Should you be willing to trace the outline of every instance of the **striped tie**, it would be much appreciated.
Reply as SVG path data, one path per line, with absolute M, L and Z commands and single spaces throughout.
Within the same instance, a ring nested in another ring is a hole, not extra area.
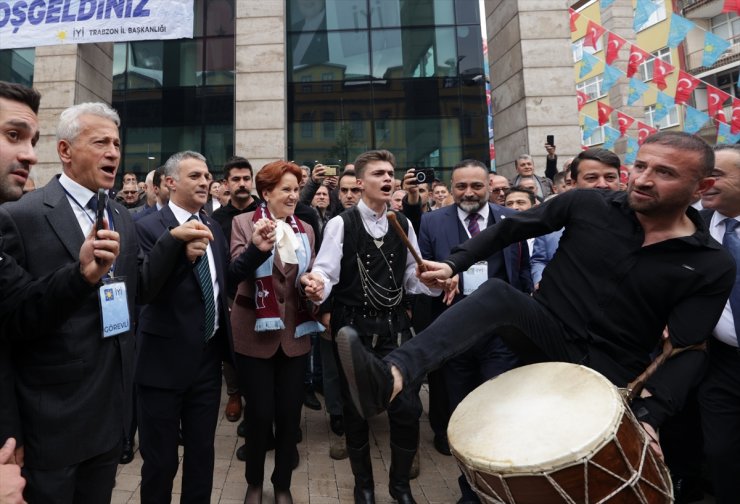
M 196 260 L 195 267 L 202 292 L 205 306 L 205 329 L 204 333 L 206 343 L 214 334 L 216 311 L 211 273 L 207 253 Z M 189 220 L 200 220 L 196 215 L 192 215 Z
M 477 212 L 472 212 L 467 216 L 468 222 L 468 230 L 471 237 L 475 236 L 480 232 L 480 228 L 478 222 L 480 216 Z

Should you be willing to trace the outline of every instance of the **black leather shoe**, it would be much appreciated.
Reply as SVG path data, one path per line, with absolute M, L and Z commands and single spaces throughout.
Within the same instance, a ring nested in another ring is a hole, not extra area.
M 243 419 L 239 424 L 237 428 L 237 434 L 239 437 L 246 438 L 246 423 Z
M 448 440 L 446 435 L 435 435 L 433 442 L 435 449 L 441 454 L 447 456 L 452 456 L 449 448 Z
M 349 326 L 339 329 L 336 338 L 339 359 L 347 379 L 352 400 L 357 410 L 363 418 L 370 418 L 386 410 L 388 406 L 393 388 L 393 379 L 390 369 L 386 363 L 376 357 L 365 348 L 356 331 Z
M 310 409 L 315 410 L 321 410 L 322 408 L 321 404 L 316 395 L 315 392 L 307 388 L 304 395 L 304 405 Z
M 122 448 L 122 452 L 119 461 L 120 464 L 127 464 L 131 462 L 134 457 L 133 442 L 126 440 L 124 440 Z
M 246 443 L 243 443 L 236 451 L 236 458 L 241 461 L 246 461 Z

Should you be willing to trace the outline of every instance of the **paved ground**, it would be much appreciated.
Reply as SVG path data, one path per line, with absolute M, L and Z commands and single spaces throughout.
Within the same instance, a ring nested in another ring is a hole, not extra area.
M 353 480 L 348 460 L 334 461 L 328 455 L 330 440 L 329 418 L 325 411 L 314 411 L 304 408 L 302 422 L 303 442 L 298 445 L 301 461 L 294 473 L 291 490 L 295 504 L 352 504 Z M 412 482 L 412 491 L 418 504 L 454 504 L 459 497 L 457 478 L 459 474 L 455 460 L 451 457 L 441 456 L 432 446 L 433 435 L 426 414 L 422 416 L 420 453 L 421 471 L 420 476 Z M 246 491 L 244 464 L 235 457 L 235 452 L 242 440 L 236 436 L 236 423 L 230 423 L 222 416 L 216 434 L 216 454 L 213 489 L 211 503 L 216 504 L 242 504 Z M 386 417 L 380 416 L 371 421 L 372 454 L 375 471 L 377 504 L 394 503 L 388 494 L 387 488 L 390 459 L 389 438 Z M 113 503 L 139 503 L 140 472 L 142 460 L 137 450 L 133 463 L 119 467 L 116 487 L 113 494 Z M 263 503 L 269 504 L 273 502 L 272 489 L 269 480 L 273 465 L 273 452 L 268 452 L 265 471 L 266 477 Z M 174 487 L 173 504 L 179 504 L 181 476 L 179 472 Z M 422 400 L 426 408 L 428 396 L 426 385 L 422 388 Z M 711 504 L 715 501 L 708 497 L 700 503 Z M 224 392 L 221 411 L 227 398 Z
M 315 411 L 304 408 L 302 422 L 303 442 L 298 445 L 301 461 L 294 473 L 291 490 L 295 504 L 352 504 L 353 480 L 348 460 L 334 461 L 328 456 L 330 440 L 329 418 L 325 411 Z M 455 503 L 459 497 L 457 478 L 459 473 L 453 457 L 441 456 L 432 446 L 433 435 L 426 416 L 423 414 L 421 429 L 420 476 L 412 482 L 412 493 L 419 504 L 446 504 Z M 242 440 L 236 436 L 236 423 L 230 423 L 222 416 L 216 434 L 216 456 L 214 476 L 214 486 L 211 502 L 223 504 L 242 504 L 246 491 L 244 464 L 235 457 L 235 452 Z M 389 436 L 386 417 L 380 416 L 371 421 L 371 431 L 372 453 L 376 484 L 376 499 L 378 504 L 394 502 L 387 493 L 388 469 L 390 461 Z M 113 503 L 139 503 L 140 472 L 142 460 L 137 450 L 133 463 L 120 467 L 113 495 Z M 272 488 L 269 479 L 274 461 L 272 452 L 268 452 L 265 471 L 266 477 L 263 503 L 268 504 L 273 503 Z M 181 476 L 179 472 L 174 487 L 173 503 L 179 503 Z M 426 411 L 427 395 L 425 385 L 422 395 Z M 222 413 L 226 398 L 225 393 L 222 402 Z

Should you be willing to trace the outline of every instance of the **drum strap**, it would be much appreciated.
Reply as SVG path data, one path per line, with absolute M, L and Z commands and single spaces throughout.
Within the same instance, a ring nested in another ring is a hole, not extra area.
M 662 351 L 636 379 L 629 383 L 627 387 L 623 392 L 628 403 L 631 403 L 633 399 L 639 395 L 644 386 L 647 381 L 664 362 L 670 358 L 683 352 L 689 350 L 695 350 L 706 351 L 707 346 L 705 342 L 698 344 L 680 348 L 674 348 L 670 340 L 665 338 Z

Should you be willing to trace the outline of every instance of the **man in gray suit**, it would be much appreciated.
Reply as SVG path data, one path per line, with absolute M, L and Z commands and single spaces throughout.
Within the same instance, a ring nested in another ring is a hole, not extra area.
M 108 275 L 111 282 L 89 292 L 67 316 L 67 320 L 39 338 L 20 340 L 12 344 L 11 357 L 15 394 L 12 401 L 0 405 L 0 417 L 7 418 L 20 441 L 15 456 L 27 481 L 25 500 L 36 503 L 104 503 L 110 500 L 121 449 L 120 442 L 124 422 L 130 410 L 133 352 L 131 312 L 138 282 L 156 291 L 160 286 L 150 272 L 165 275 L 170 271 L 173 257 L 182 252 L 184 241 L 203 237 L 197 225 L 172 230 L 147 257 L 139 261 L 136 235 L 130 215 L 120 204 L 110 201 L 104 210 L 108 224 L 120 237 L 120 252 Z M 64 172 L 44 187 L 15 202 L 0 207 L 0 229 L 4 251 L 33 277 L 42 277 L 76 262 L 80 248 L 94 226 L 95 214 L 91 204 L 98 188 L 112 189 L 120 160 L 119 119 L 115 110 L 101 103 L 86 103 L 70 107 L 61 114 L 57 135 L 57 148 Z M 104 307 L 111 287 L 124 292 L 118 299 L 124 306 L 116 315 L 115 322 L 123 331 L 117 334 L 109 329 L 114 318 Z

